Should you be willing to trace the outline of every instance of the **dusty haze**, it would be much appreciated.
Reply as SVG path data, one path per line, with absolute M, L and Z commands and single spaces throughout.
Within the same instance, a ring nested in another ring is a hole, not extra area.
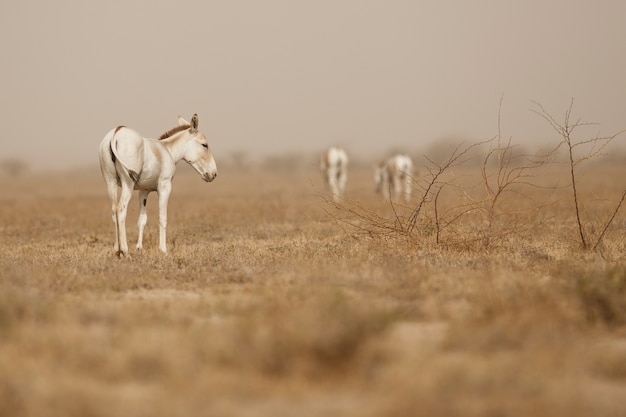
M 345 145 L 352 153 L 367 157 L 394 147 L 411 152 L 441 138 L 486 139 L 496 134 L 498 102 L 504 96 L 502 114 L 503 134 L 518 143 L 543 141 L 554 136 L 545 122 L 528 110 L 535 99 L 560 118 L 574 97 L 576 115 L 600 124 L 600 133 L 613 133 L 626 127 L 626 85 L 625 76 L 626 2 L 614 0 L 585 1 L 557 0 L 504 1 L 496 0 L 474 1 L 362 1 L 358 0 L 297 2 L 286 0 L 250 1 L 129 1 L 87 2 L 72 0 L 50 2 L 25 0 L 0 4 L 0 44 L 4 55 L 0 83 L 0 115 L 3 128 L 0 159 L 25 159 L 33 170 L 96 165 L 97 145 L 108 129 L 124 123 L 153 138 L 176 124 L 176 115 L 200 114 L 200 128 L 208 135 L 218 161 L 239 150 L 251 157 L 294 151 L 316 152 L 333 143 Z

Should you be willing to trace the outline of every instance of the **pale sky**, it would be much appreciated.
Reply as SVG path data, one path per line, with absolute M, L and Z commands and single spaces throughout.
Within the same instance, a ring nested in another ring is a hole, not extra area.
M 195 111 L 218 161 L 240 150 L 252 157 L 295 152 L 319 152 L 331 144 L 340 144 L 356 155 L 369 157 L 394 148 L 412 152 L 442 138 L 487 139 L 497 134 L 498 103 L 503 96 L 502 119 L 503 134 L 515 143 L 533 143 L 555 137 L 547 123 L 530 111 L 534 99 L 560 119 L 574 97 L 574 114 L 590 122 L 598 122 L 602 133 L 613 133 L 626 127 L 626 1 L 622 0 L 239 0 L 210 0 L 6 1 L 0 2 L 0 43 L 3 56 L 0 72 L 0 159 L 17 158 L 26 160 L 32 170 L 96 165 L 98 144 L 108 130 L 121 124 L 132 127 L 147 137 L 156 137 L 175 125 L 179 113 L 189 119 Z

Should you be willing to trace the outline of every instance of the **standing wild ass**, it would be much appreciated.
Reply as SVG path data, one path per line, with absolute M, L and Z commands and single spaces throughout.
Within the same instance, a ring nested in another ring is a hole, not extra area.
M 114 251 L 120 256 L 128 254 L 128 247 L 125 224 L 128 204 L 132 196 L 133 189 L 139 190 L 139 204 L 140 210 L 138 222 L 139 233 L 136 248 L 142 249 L 143 230 L 147 221 L 146 205 L 148 194 L 153 191 L 158 192 L 159 210 L 159 248 L 163 253 L 167 253 L 166 242 L 167 207 L 177 163 L 181 160 L 186 160 L 201 176 L 207 182 L 213 181 L 217 174 L 217 167 L 205 135 L 198 131 L 198 117 L 195 113 L 190 122 L 178 116 L 179 125 L 162 135 L 159 140 L 144 138 L 136 131 L 123 126 L 110 130 L 101 141 L 99 151 L 100 168 L 112 203 L 112 214 L 115 227 L 115 238 Z M 122 189 L 118 200 L 118 187 Z
M 410 200 L 412 188 L 413 164 L 409 156 L 402 154 L 398 154 L 388 158 L 375 167 L 375 173 L 374 177 L 376 185 L 376 192 L 382 192 L 388 199 L 390 195 L 390 191 L 393 191 L 393 195 L 397 197 L 402 191 L 404 194 L 404 198 L 407 203 Z
M 328 191 L 329 188 L 333 196 L 334 201 L 337 202 L 344 196 L 347 179 L 347 172 L 349 160 L 346 152 L 344 149 L 337 147 L 331 147 L 322 154 L 320 161 L 320 169 Z

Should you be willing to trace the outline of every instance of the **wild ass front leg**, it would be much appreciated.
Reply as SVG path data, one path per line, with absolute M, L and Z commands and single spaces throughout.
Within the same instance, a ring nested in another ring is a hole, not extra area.
M 147 212 L 146 208 L 149 191 L 140 190 L 138 194 L 139 204 L 138 230 L 138 238 L 136 248 L 137 250 L 141 250 L 143 247 L 142 243 L 143 239 L 143 233 L 145 226 L 147 222 Z
M 346 184 L 347 180 L 347 176 L 346 172 L 342 170 L 338 175 L 337 184 L 338 182 L 339 194 L 342 198 L 343 197 L 345 193 Z
M 405 177 L 404 182 L 404 191 L 405 189 L 404 197 L 406 202 L 409 202 L 411 198 L 412 188 L 412 179 L 411 177 L 408 173 Z
M 393 194 L 396 198 L 400 195 L 402 191 L 402 187 L 401 178 L 398 176 L 394 175 L 393 178 Z
M 167 216 L 167 210 L 168 202 L 171 191 L 171 182 L 168 181 L 161 184 L 158 191 L 159 207 L 159 248 L 163 253 L 167 253 L 166 240 Z

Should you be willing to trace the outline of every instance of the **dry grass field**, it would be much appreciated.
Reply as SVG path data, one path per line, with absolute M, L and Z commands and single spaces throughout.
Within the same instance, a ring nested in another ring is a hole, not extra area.
M 313 164 L 290 173 L 253 170 L 243 174 L 223 165 L 215 182 L 207 185 L 181 165 L 169 203 L 168 256 L 159 252 L 155 193 L 148 200 L 149 215 L 143 252 L 135 252 L 137 201 L 129 209 L 128 231 L 131 259 L 118 259 L 113 253 L 113 230 L 109 202 L 98 169 L 72 174 L 0 178 L 0 416 L 152 416 L 626 416 L 626 212 L 619 211 L 597 250 L 582 250 L 569 188 L 519 187 L 499 201 L 487 235 L 481 211 L 469 210 L 444 229 L 438 245 L 433 230 L 436 218 L 431 203 L 425 209 L 412 236 L 385 228 L 383 222 L 406 219 L 419 201 L 420 188 L 409 206 L 391 205 L 374 194 L 370 169 L 355 169 L 349 174 L 347 202 L 337 206 L 325 200 L 320 177 Z M 580 174 L 580 189 L 585 227 L 595 237 L 626 186 L 626 167 L 591 164 Z M 439 215 L 450 214 L 484 189 L 479 186 L 441 194 Z M 536 174 L 538 183 L 567 185 L 567 167 L 554 165 Z M 468 167 L 459 180 L 479 184 L 480 171 Z

